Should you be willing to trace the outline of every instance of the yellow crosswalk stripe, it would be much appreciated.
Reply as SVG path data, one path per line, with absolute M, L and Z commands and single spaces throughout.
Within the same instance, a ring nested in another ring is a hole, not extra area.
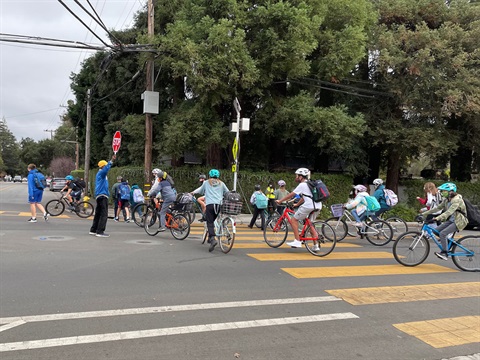
M 420 274 L 435 273 L 457 272 L 457 270 L 433 264 L 423 264 L 425 265 L 414 267 L 407 267 L 400 265 L 389 265 L 367 266 L 351 266 L 329 267 L 315 267 L 293 268 L 282 268 L 282 270 L 297 278 L 329 278 L 333 277 L 362 276 L 396 275 Z
M 429 284 L 420 285 L 398 286 L 392 286 L 357 288 L 326 290 L 328 294 L 341 298 L 345 301 L 353 305 L 357 305 L 389 303 L 434 300 L 473 297 L 480 297 L 480 282 L 467 282 L 465 283 Z
M 397 329 L 417 338 L 435 348 L 442 348 L 480 342 L 480 316 L 463 316 L 461 317 L 449 318 L 393 324 Z
M 236 238 L 234 245 L 234 248 L 241 248 L 245 249 L 252 248 L 258 248 L 273 249 L 264 242 L 262 241 L 253 242 L 255 241 L 242 240 L 238 241 Z M 337 242 L 336 247 L 337 248 L 361 248 L 361 246 L 359 245 L 347 243 L 343 243 L 339 244 Z M 280 247 L 276 249 L 290 249 L 289 245 L 284 244 Z
M 276 254 L 269 253 L 247 254 L 247 255 L 260 261 L 278 261 L 301 260 L 315 260 L 319 261 L 324 260 L 337 260 L 360 259 L 378 259 L 393 258 L 393 254 L 386 252 L 333 252 L 327 256 L 323 257 L 319 257 L 313 256 L 307 252 L 297 253 L 274 253 Z

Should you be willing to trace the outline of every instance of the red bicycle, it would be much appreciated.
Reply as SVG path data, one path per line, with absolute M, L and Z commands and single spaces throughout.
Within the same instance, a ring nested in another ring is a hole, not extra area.
M 334 229 L 327 223 L 321 220 L 312 222 L 308 216 L 303 222 L 303 227 L 299 235 L 299 240 L 304 244 L 306 248 L 312 255 L 322 257 L 328 255 L 334 250 L 336 243 L 336 235 Z M 270 247 L 277 248 L 284 244 L 287 238 L 289 229 L 289 225 L 291 225 L 291 215 L 295 213 L 293 209 L 293 202 L 288 202 L 281 217 L 267 221 L 264 231 L 264 240 Z

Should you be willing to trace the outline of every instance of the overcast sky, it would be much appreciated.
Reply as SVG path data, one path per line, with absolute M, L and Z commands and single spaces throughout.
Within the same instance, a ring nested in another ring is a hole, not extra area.
M 94 53 L 90 51 L 36 45 L 12 43 L 0 41 L 0 118 L 5 118 L 9 129 L 19 142 L 23 138 L 30 137 L 37 141 L 52 136 L 51 130 L 55 130 L 60 124 L 60 117 L 65 111 L 64 107 L 68 100 L 74 100 L 70 87 L 70 74 L 80 72 L 82 61 Z M 57 0 L 0 0 L 0 33 L 5 34 L 25 35 L 84 42 L 102 46 L 101 42 L 83 25 Z M 108 29 L 119 30 L 132 27 L 134 15 L 146 4 L 147 0 L 89 0 Z M 72 0 L 62 0 L 75 14 L 109 45 L 110 43 L 105 32 Z M 79 1 L 86 8 L 91 10 L 86 0 Z

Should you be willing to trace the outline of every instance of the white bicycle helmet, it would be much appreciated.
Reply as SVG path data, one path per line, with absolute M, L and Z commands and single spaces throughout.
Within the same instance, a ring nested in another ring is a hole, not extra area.
M 157 168 L 156 168 L 152 170 L 152 174 L 156 176 L 158 176 L 159 173 L 163 173 L 162 170 L 161 170 Z
M 286 184 L 287 183 L 283 180 L 279 180 L 278 183 L 279 186 L 285 186 Z
M 367 190 L 367 189 L 364 185 L 358 184 L 359 185 L 355 185 L 354 188 L 357 192 L 366 192 Z
M 307 178 L 310 176 L 310 171 L 306 168 L 298 168 L 295 172 L 295 174 L 303 176 Z
M 373 185 L 377 186 L 378 188 L 378 186 L 383 184 L 383 180 L 379 178 L 378 178 L 373 181 Z

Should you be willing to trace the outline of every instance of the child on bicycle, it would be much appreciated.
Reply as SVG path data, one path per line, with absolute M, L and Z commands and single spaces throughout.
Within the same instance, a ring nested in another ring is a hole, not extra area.
M 448 255 L 447 240 L 448 234 L 463 230 L 468 224 L 468 220 L 466 216 L 467 213 L 465 203 L 461 195 L 456 192 L 457 188 L 455 184 L 448 181 L 437 188 L 441 191 L 442 196 L 445 200 L 437 207 L 423 212 L 424 215 L 433 214 L 441 210 L 441 214 L 436 216 L 433 220 L 443 222 L 435 229 L 439 234 L 441 245 L 443 250 L 440 252 L 435 252 L 435 255 L 442 260 L 448 260 Z
M 206 210 L 205 213 L 209 237 L 208 242 L 210 245 L 209 252 L 212 252 L 217 244 L 215 236 L 214 222 L 220 212 L 220 210 L 224 194 L 229 191 L 225 184 L 219 179 L 220 173 L 217 169 L 211 169 L 209 172 L 209 179 L 203 182 L 201 186 L 193 191 L 192 194 L 200 193 L 199 194 L 205 195 Z
M 155 183 L 149 191 L 147 195 L 149 196 L 153 196 L 161 194 L 163 201 L 162 207 L 159 215 L 160 217 L 160 225 L 159 232 L 162 232 L 166 230 L 165 225 L 165 216 L 168 210 L 170 205 L 176 200 L 176 194 L 173 188 L 172 184 L 169 180 L 169 176 L 163 171 L 159 170 L 156 175 Z
M 289 192 L 286 188 L 286 182 L 283 180 L 279 180 L 278 183 L 279 188 L 276 189 L 274 193 L 275 197 L 277 200 L 282 198 L 288 195 L 290 193 Z M 286 205 L 285 203 L 280 203 L 282 204 L 278 205 L 276 211 L 281 215 L 282 215 Z
M 355 198 L 350 202 L 344 204 L 344 208 L 350 211 L 356 221 L 355 226 L 359 227 L 363 227 L 362 221 L 365 220 L 368 214 L 366 202 L 365 197 L 369 195 L 367 189 L 364 185 L 359 184 L 354 186 Z
M 202 196 L 198 198 L 197 201 L 199 203 L 203 214 L 200 220 L 198 221 L 202 222 L 206 220 L 205 217 L 206 204 L 205 203 L 205 196 Z M 199 176 L 199 180 L 200 184 L 203 184 L 204 180 L 205 182 L 207 178 L 205 174 L 200 174 Z
M 311 221 L 315 221 L 316 218 L 322 207 L 322 202 L 313 202 L 312 197 L 312 193 L 307 183 L 310 177 L 310 171 L 306 168 L 300 168 L 295 171 L 295 182 L 299 183 L 297 187 L 292 192 L 280 199 L 276 200 L 276 204 L 280 204 L 295 197 L 296 195 L 300 195 L 303 199 L 303 203 L 299 206 L 298 210 L 292 218 L 291 220 L 292 230 L 294 234 L 294 241 L 290 242 L 287 242 L 287 245 L 296 248 L 302 247 L 302 243 L 299 239 L 299 234 L 298 225 L 299 221 L 309 217 Z M 313 251 L 320 251 L 318 244 L 317 242 L 313 247 Z M 312 232 L 315 237 L 317 234 L 315 228 L 312 226 Z
M 374 219 L 376 220 L 380 215 L 389 210 L 390 210 L 391 207 L 387 204 L 385 195 L 384 191 L 385 187 L 385 185 L 383 185 L 383 180 L 379 178 L 378 178 L 373 181 L 374 190 L 374 194 L 372 195 L 376 198 L 380 205 L 380 209 L 379 210 L 375 212 L 375 216 Z
M 62 188 L 62 192 L 66 190 L 68 192 L 64 195 L 67 199 L 70 205 L 70 209 L 73 210 L 74 208 L 73 204 L 73 200 L 74 198 L 77 202 L 80 200 L 83 189 L 77 183 L 72 175 L 68 175 L 65 177 L 66 181 L 66 185 Z

